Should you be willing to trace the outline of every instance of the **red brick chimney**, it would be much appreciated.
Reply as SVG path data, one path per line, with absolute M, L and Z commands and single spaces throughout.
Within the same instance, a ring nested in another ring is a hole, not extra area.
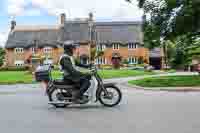
M 63 25 L 64 25 L 64 24 L 66 20 L 66 14 L 64 13 L 63 12 L 60 16 L 60 24 Z

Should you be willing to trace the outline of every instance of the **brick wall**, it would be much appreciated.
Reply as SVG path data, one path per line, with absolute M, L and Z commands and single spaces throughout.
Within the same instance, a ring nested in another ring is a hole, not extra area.
M 113 48 L 107 48 L 104 50 L 104 54 L 103 57 L 107 59 L 106 60 L 107 64 L 112 64 L 111 60 L 112 58 L 112 54 L 115 53 L 119 53 L 122 58 L 122 60 L 127 59 L 130 57 L 142 57 L 146 60 L 149 61 L 149 50 L 145 48 L 141 47 L 134 49 L 129 49 L 126 47 L 120 47 L 119 50 L 113 50 Z M 6 62 L 7 66 L 15 66 L 15 60 L 24 60 L 24 61 L 28 59 L 32 54 L 31 48 L 29 49 L 24 49 L 24 52 L 22 53 L 16 53 L 15 54 L 14 49 L 6 49 Z M 58 64 L 60 57 L 63 53 L 63 48 L 52 48 L 52 50 L 50 53 L 46 54 L 44 53 L 44 49 L 42 48 L 40 48 L 36 50 L 37 52 L 37 54 L 44 55 L 42 56 L 48 55 L 48 57 L 52 58 L 54 64 Z M 89 46 L 87 45 L 81 45 L 76 51 L 75 55 L 78 56 L 84 55 L 88 55 L 89 57 Z
M 113 52 L 114 53 L 119 53 L 122 58 L 122 60 L 127 59 L 130 57 L 135 57 L 139 58 L 140 57 L 144 57 L 142 58 L 148 61 L 149 61 L 149 50 L 145 48 L 139 48 L 130 50 L 127 48 L 121 47 L 123 48 L 119 48 L 119 50 L 113 50 L 113 48 L 108 48 L 104 50 L 104 56 L 106 59 L 108 64 L 112 64 L 111 61 Z
M 6 61 L 6 65 L 9 66 L 13 66 L 14 64 L 14 59 L 15 61 L 14 56 L 14 50 L 12 49 L 6 49 L 6 58 L 5 56 Z

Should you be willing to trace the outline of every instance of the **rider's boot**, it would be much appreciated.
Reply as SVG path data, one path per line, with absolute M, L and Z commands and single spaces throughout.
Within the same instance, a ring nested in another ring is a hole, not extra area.
M 88 100 L 87 96 L 81 95 L 79 91 L 74 91 L 73 94 L 73 98 L 75 101 L 76 102 L 82 104 L 87 102 Z

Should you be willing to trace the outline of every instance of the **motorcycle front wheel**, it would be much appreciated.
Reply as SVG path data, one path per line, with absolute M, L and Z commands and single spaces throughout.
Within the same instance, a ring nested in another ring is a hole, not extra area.
M 100 103 L 107 107 L 113 107 L 117 105 L 121 102 L 122 96 L 122 94 L 119 88 L 115 86 L 111 86 L 109 87 L 105 87 L 105 88 L 107 92 L 107 95 L 106 93 L 103 89 L 100 91 L 99 98 Z

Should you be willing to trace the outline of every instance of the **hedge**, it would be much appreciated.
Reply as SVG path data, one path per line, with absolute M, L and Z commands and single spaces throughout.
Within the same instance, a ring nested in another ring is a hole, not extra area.
M 0 71 L 26 71 L 30 68 L 28 67 L 2 67 L 1 66 Z

